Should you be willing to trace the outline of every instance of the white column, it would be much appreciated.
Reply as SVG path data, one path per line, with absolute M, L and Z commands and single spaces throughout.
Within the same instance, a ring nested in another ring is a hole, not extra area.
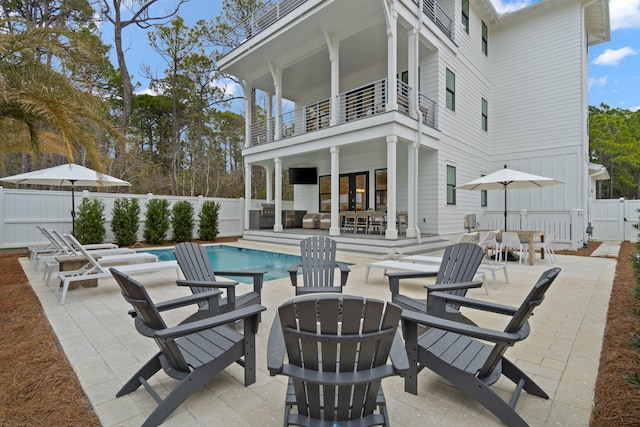
M 240 82 L 244 92 L 245 102 L 245 136 L 244 147 L 251 147 L 251 129 L 252 121 L 251 119 L 252 115 L 251 94 L 252 88 L 250 84 L 246 82 Z
M 387 143 L 387 229 L 385 235 L 386 239 L 398 239 L 398 231 L 396 227 L 396 217 L 397 207 L 396 203 L 397 191 L 397 135 L 390 135 L 386 137 Z
M 265 107 L 266 121 L 266 142 L 273 142 L 273 135 L 272 122 L 273 124 L 272 115 L 273 114 L 272 110 L 273 94 L 269 92 L 266 95 L 266 103 Z
M 408 158 L 407 162 L 408 178 L 408 215 L 406 235 L 408 237 L 416 237 L 419 233 L 417 226 L 418 202 L 418 162 L 419 144 L 415 143 L 408 146 Z
M 271 167 L 267 166 L 263 169 L 265 169 L 266 181 L 265 179 L 266 185 L 266 202 L 269 203 L 271 202 L 273 198 L 272 193 L 272 174 L 273 170 Z
M 251 197 L 251 189 L 252 177 L 251 164 L 245 163 L 245 206 L 244 229 L 247 230 L 250 228 L 250 219 Z
M 328 31 L 326 29 L 324 32 L 325 39 L 329 52 L 331 75 L 330 92 L 331 90 L 330 101 L 330 126 L 334 126 L 338 124 L 339 118 L 339 44 L 339 40 Z
M 388 85 L 387 102 L 387 111 L 397 110 L 397 40 L 397 12 L 393 8 L 393 2 L 387 3 L 383 0 L 383 4 L 385 12 L 385 17 L 387 25 L 387 75 Z
M 273 62 L 268 60 L 268 65 L 272 76 L 275 89 L 275 115 L 274 119 L 275 123 L 274 130 L 274 140 L 280 140 L 282 135 L 282 121 L 281 117 L 282 111 L 282 69 Z
M 334 146 L 330 148 L 331 158 L 331 226 L 329 231 L 329 235 L 334 236 L 340 236 L 340 220 L 339 189 L 339 154 L 340 150 L 339 147 Z
M 410 87 L 409 100 L 409 112 L 412 117 L 416 118 L 416 111 L 418 107 L 418 99 L 419 95 L 418 88 L 419 87 L 418 62 L 419 43 L 418 32 L 416 28 L 412 28 L 409 32 L 408 37 L 408 76 L 409 78 L 408 83 Z
M 281 160 L 278 156 L 274 159 L 275 167 L 275 215 L 274 232 L 283 232 L 282 217 L 282 165 Z

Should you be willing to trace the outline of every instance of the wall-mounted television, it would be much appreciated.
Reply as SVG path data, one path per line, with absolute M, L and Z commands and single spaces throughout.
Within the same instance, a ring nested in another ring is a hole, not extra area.
M 289 184 L 293 185 L 296 184 L 317 184 L 317 168 L 313 167 L 311 168 L 289 168 Z

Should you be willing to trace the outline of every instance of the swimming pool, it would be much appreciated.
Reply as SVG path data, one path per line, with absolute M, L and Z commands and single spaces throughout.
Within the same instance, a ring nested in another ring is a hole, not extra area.
M 214 270 L 236 270 L 259 269 L 268 271 L 264 277 L 264 281 L 274 280 L 289 277 L 288 268 L 293 264 L 302 261 L 299 256 L 226 245 L 214 245 L 210 246 L 206 246 L 212 266 Z M 167 249 L 147 250 L 141 251 L 151 253 L 157 255 L 160 260 L 176 260 L 172 249 Z M 252 278 L 227 276 L 243 283 L 252 283 Z

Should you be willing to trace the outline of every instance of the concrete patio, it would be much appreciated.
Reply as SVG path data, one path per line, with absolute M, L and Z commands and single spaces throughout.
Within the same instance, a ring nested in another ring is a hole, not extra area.
M 532 332 L 529 338 L 507 351 L 507 356 L 535 379 L 551 397 L 545 400 L 523 393 L 517 407 L 518 413 L 532 426 L 561 425 L 588 426 L 607 309 L 616 263 L 616 259 L 557 255 L 556 265 L 563 270 L 530 321 Z M 69 292 L 65 306 L 59 304 L 59 295 L 53 296 L 53 287 L 46 287 L 28 259 L 22 258 L 21 263 L 63 348 L 95 410 L 104 426 L 139 426 L 155 406 L 155 402 L 143 388 L 116 400 L 115 394 L 124 382 L 157 351 L 155 343 L 139 335 L 127 313 L 130 307 L 123 299 L 114 279 L 101 279 L 98 288 L 80 289 Z M 242 386 L 242 369 L 234 365 L 185 402 L 164 424 L 168 426 L 277 426 L 282 424 L 286 377 L 269 377 L 266 367 L 266 349 L 269 330 L 278 305 L 294 294 L 288 279 L 265 282 L 261 302 L 269 309 L 263 313 L 257 343 L 258 370 L 256 383 L 246 388 Z M 451 426 L 484 425 L 502 425 L 495 416 L 429 371 L 425 369 L 420 375 L 418 396 L 404 393 L 402 378 L 390 378 L 383 382 L 392 424 L 401 427 L 432 425 Z M 538 258 L 534 266 L 508 263 L 510 283 L 506 284 L 503 277 L 498 276 L 498 290 L 489 283 L 489 295 L 482 288 L 470 291 L 469 296 L 510 305 L 518 305 L 541 273 L 551 266 Z M 383 299 L 389 299 L 388 285 L 381 270 L 372 270 L 368 284 L 363 283 L 366 264 L 377 260 L 357 257 L 339 251 L 338 260 L 354 263 L 345 292 Z M 155 273 L 136 277 L 147 289 L 154 300 L 161 301 L 188 294 L 189 290 L 175 286 L 173 274 Z M 468 316 L 482 326 L 502 328 L 505 320 L 466 311 Z M 297 254 L 297 247 L 240 242 L 239 246 Z M 152 385 L 166 391 L 170 389 L 174 380 L 161 373 L 149 380 Z M 421 296 L 424 292 L 421 281 L 408 281 L 404 288 Z M 167 316 L 168 323 L 181 321 L 187 311 L 181 310 Z M 513 385 L 502 379 L 495 387 L 510 392 Z

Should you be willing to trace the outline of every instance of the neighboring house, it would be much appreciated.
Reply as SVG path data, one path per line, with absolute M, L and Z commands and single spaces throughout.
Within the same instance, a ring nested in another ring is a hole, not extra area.
M 608 1 L 546 0 L 510 14 L 498 14 L 489 0 L 285 0 L 268 2 L 234 30 L 235 43 L 218 62 L 220 70 L 242 80 L 247 97 L 244 153 L 247 202 L 252 194 L 251 165 L 264 167 L 268 176 L 267 200 L 274 199 L 276 213 L 273 231 L 282 231 L 281 178 L 285 170 L 301 183 L 294 187 L 295 210 L 331 213 L 330 235 L 341 235 L 339 211 L 372 209 L 387 211 L 386 240 L 399 238 L 395 220 L 399 211 L 408 211 L 407 238 L 416 237 L 421 233 L 439 235 L 463 231 L 464 214 L 503 209 L 503 194 L 455 190 L 455 186 L 507 166 L 514 169 L 564 180 L 567 185 L 509 192 L 509 210 L 552 211 L 587 210 L 589 194 L 588 147 L 588 47 L 610 40 Z M 259 107 L 251 106 L 251 89 L 255 89 Z

